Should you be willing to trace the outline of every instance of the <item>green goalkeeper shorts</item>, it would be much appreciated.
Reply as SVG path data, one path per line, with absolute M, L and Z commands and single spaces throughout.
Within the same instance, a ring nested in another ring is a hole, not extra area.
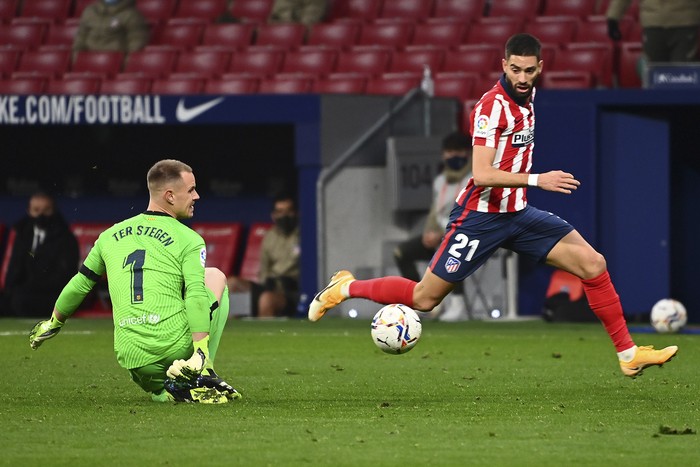
M 191 344 L 154 363 L 137 368 L 129 370 L 132 380 L 141 387 L 144 391 L 158 394 L 164 389 L 164 382 L 167 377 L 166 372 L 174 360 L 182 359 L 187 360 L 192 356 L 193 348 Z

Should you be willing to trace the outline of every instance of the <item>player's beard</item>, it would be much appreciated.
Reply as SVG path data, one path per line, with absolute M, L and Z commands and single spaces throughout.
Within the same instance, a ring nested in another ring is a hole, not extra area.
M 513 84 L 506 74 L 506 78 L 505 81 L 511 96 L 515 96 L 518 104 L 522 106 L 526 104 L 532 95 L 534 88 L 537 83 L 539 79 L 539 74 L 532 82 L 529 86 L 529 90 L 525 93 L 521 93 Z

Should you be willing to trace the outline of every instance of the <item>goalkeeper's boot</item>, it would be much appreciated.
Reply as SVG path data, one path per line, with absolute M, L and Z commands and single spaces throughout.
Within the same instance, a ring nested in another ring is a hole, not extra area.
M 205 369 L 197 380 L 197 387 L 213 388 L 222 393 L 230 400 L 242 399 L 242 395 L 234 388 L 216 374 L 213 369 Z
M 179 402 L 210 404 L 216 404 L 227 403 L 229 399 L 226 395 L 214 388 L 202 387 L 195 387 L 192 383 L 178 379 L 167 378 L 164 383 L 164 389 L 173 397 L 174 401 Z
M 349 297 L 349 286 L 351 282 L 355 280 L 354 276 L 347 270 L 342 270 L 335 273 L 332 277 L 328 285 L 316 295 L 309 305 L 308 318 L 311 321 L 317 321 L 323 317 L 326 311 L 334 307 Z
M 623 373 L 627 376 L 634 377 L 642 374 L 643 369 L 647 367 L 656 365 L 661 366 L 672 359 L 677 353 L 679 347 L 675 346 L 669 346 L 659 350 L 655 350 L 652 346 L 641 346 L 637 348 L 635 355 L 630 361 L 624 361 L 620 360 L 620 366 Z

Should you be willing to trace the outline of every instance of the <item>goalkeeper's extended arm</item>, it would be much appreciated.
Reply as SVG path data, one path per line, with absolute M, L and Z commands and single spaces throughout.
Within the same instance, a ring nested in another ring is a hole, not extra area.
M 173 362 L 165 374 L 171 378 L 176 378 L 193 379 L 200 375 L 203 369 L 210 365 L 209 356 L 209 336 L 207 333 L 205 337 L 193 342 L 194 350 L 193 355 L 187 360 L 180 359 Z
M 55 309 L 50 319 L 38 322 L 29 333 L 30 347 L 35 350 L 46 340 L 52 338 L 59 333 L 67 318 L 56 310 Z

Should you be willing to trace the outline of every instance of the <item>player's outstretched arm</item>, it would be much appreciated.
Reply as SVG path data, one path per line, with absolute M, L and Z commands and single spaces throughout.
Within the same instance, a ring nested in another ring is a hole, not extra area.
M 537 187 L 547 191 L 560 192 L 558 193 L 570 194 L 580 186 L 580 182 L 574 178 L 572 174 L 558 170 L 539 174 L 537 175 L 536 182 Z
M 67 318 L 55 309 L 54 310 L 50 319 L 38 322 L 32 329 L 29 334 L 30 347 L 35 350 L 46 340 L 51 339 L 59 333 Z

